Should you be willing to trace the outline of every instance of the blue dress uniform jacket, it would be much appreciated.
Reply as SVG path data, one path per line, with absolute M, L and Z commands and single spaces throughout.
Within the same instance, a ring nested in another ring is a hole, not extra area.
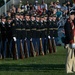
M 25 20 L 21 20 L 20 22 L 21 28 L 21 39 L 25 39 L 26 35 L 25 24 Z
M 40 38 L 40 31 L 41 33 L 40 28 L 40 22 L 37 22 L 36 20 L 36 31 L 37 37 L 35 38 Z
M 31 36 L 32 38 L 36 38 L 36 21 L 34 20 L 33 22 L 31 19 Z
M 13 32 L 13 37 L 16 37 L 17 39 L 21 39 L 21 29 L 20 20 L 19 19 L 17 20 L 16 18 L 14 21 L 13 19 L 12 26 L 12 31 L 13 29 L 12 34 Z
M 17 39 L 21 39 L 21 27 L 20 20 L 16 20 L 16 31 L 17 37 L 16 35 Z
M 57 21 L 52 21 L 52 25 L 53 31 L 53 37 L 58 37 L 58 28 Z
M 47 30 L 48 36 L 51 36 L 52 38 L 53 34 L 52 29 L 53 31 L 52 25 L 52 21 L 48 20 L 47 23 Z
M 6 23 L 1 22 L 0 25 L 1 33 L 1 37 L 2 43 L 1 48 L 2 58 L 4 59 L 6 56 L 6 36 L 7 38 L 6 30 L 7 32 L 6 27 Z
M 12 22 L 10 23 L 7 22 L 6 24 L 7 34 L 7 39 L 10 40 L 12 39 Z M 10 34 L 11 34 L 11 35 L 10 36 Z
M 47 27 L 48 29 L 47 21 L 44 21 L 43 25 L 44 23 L 44 35 L 46 39 L 48 35 Z
M 16 21 L 14 19 L 12 22 L 12 35 L 13 37 L 17 37 L 16 28 Z
M 2 23 L 1 21 L 0 26 L 1 32 L 1 36 L 2 40 L 6 40 L 6 34 L 7 36 L 6 31 L 7 31 L 6 27 L 6 23 Z
M 40 36 L 41 38 L 45 38 L 45 31 L 44 26 L 44 22 L 40 22 Z
M 31 37 L 31 30 L 30 21 L 27 21 L 26 19 L 25 24 L 26 32 L 26 36 L 29 40 Z

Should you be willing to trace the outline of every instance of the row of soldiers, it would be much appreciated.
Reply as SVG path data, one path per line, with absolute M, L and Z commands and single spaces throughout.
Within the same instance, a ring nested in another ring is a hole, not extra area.
M 40 15 L 35 16 L 37 15 L 30 15 L 26 14 L 25 17 L 23 13 L 16 13 L 15 18 L 12 19 L 11 17 L 7 17 L 7 19 L 4 17 L 1 18 L 0 26 L 1 36 L 1 44 L 0 57 L 4 58 L 3 59 L 7 57 L 13 57 L 13 59 L 17 59 L 20 58 L 22 59 L 26 57 L 26 58 L 31 56 L 35 57 L 33 56 L 43 55 L 47 53 L 47 51 L 48 49 L 51 54 L 53 49 L 53 52 L 57 51 L 56 50 L 56 46 L 55 42 L 54 37 L 58 37 L 58 29 L 56 17 L 55 15 L 52 15 L 48 17 L 47 15 L 39 16 Z

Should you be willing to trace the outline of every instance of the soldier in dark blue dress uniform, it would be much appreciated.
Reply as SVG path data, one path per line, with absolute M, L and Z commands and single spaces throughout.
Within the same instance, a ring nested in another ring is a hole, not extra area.
M 46 15 L 44 15 L 44 45 L 43 43 L 44 52 L 45 56 L 47 52 L 47 39 L 48 41 L 47 36 L 48 38 L 47 29 L 48 25 L 47 24 L 47 20 L 48 16 Z
M 36 44 L 36 22 L 35 18 L 36 16 L 35 15 L 31 15 L 31 21 L 30 19 L 31 23 L 30 21 L 31 31 L 31 38 L 33 48 L 32 46 L 33 57 L 34 56 L 35 56 Z
M 20 41 L 20 55 L 21 59 L 24 59 L 25 55 L 24 54 L 24 40 L 26 36 L 25 28 L 25 24 L 24 13 L 20 13 L 20 22 L 21 30 L 21 34 L 20 38 L 21 36 Z
M 52 37 L 53 35 L 52 30 L 53 32 L 52 23 L 52 18 L 53 20 L 52 15 L 50 15 L 48 21 L 47 20 L 48 27 L 47 31 L 48 29 L 48 36 Z
M 56 15 L 53 15 L 53 24 L 52 22 L 53 30 L 53 37 L 55 37 L 55 40 L 57 46 L 58 36 L 58 27 L 57 22 Z
M 10 57 L 12 56 L 12 19 L 13 18 L 9 17 L 8 16 L 6 25 L 7 31 L 7 41 L 8 39 L 7 45 L 8 47 L 7 56 Z
M 52 16 L 51 14 L 48 18 L 47 23 L 47 29 L 48 41 L 47 48 L 48 46 L 49 53 L 52 53 L 52 49 L 53 51 L 52 46 L 52 38 L 51 38 L 53 34 L 52 31 L 53 30 L 52 27 Z
M 55 14 L 53 17 L 53 43 L 52 41 L 53 45 L 53 52 L 56 52 L 56 47 L 58 40 L 58 28 L 56 16 Z
M 22 30 L 22 36 L 24 40 L 23 47 L 24 45 L 24 50 L 25 58 L 28 58 L 29 56 L 29 48 L 30 50 L 29 46 L 30 47 L 28 36 L 27 32 L 28 33 L 27 27 L 28 29 L 27 24 L 28 26 L 27 21 L 29 17 L 28 13 L 27 15 L 26 13 L 23 19 L 23 23 Z M 30 29 L 29 28 L 29 30 L 30 30 Z
M 16 12 L 15 18 L 12 23 L 12 28 L 13 40 L 15 41 L 16 45 L 16 54 L 19 59 L 20 57 L 20 45 L 21 33 L 21 29 L 20 20 L 20 16 L 19 15 L 21 14 L 17 13 Z
M 39 54 L 39 52 L 40 40 L 39 42 L 40 36 L 40 16 L 38 14 L 36 17 L 36 56 L 40 55 Z
M 39 53 L 40 55 L 44 55 L 44 47 L 43 49 L 44 39 L 45 35 L 44 34 L 45 30 L 44 29 L 44 22 L 43 24 L 44 20 L 44 17 L 42 16 L 40 17 L 39 26 L 40 24 L 39 28 L 40 32 L 39 31 L 40 37 L 40 46 Z
M 53 17 L 50 27 L 50 36 L 52 40 L 52 46 L 53 52 L 56 52 L 56 46 L 55 37 L 57 40 L 58 34 L 58 28 L 57 24 L 56 15 L 52 15 L 52 19 Z
M 7 38 L 6 34 L 7 36 L 6 31 L 7 31 L 6 28 L 6 18 L 3 16 L 1 19 L 0 25 L 1 35 L 2 44 L 1 45 L 1 50 L 2 58 L 4 59 L 6 56 L 6 39 L 7 41 L 6 36 Z
M 27 43 L 29 53 L 28 51 L 29 54 L 27 55 L 30 56 L 30 44 L 31 32 L 30 19 L 30 18 L 29 14 L 27 14 L 26 13 L 25 18 L 26 19 L 25 24 L 26 33 Z
M 24 13 L 20 13 L 20 18 L 21 30 L 21 37 L 23 41 L 26 37 L 26 36 L 25 23 L 26 21 L 24 17 Z

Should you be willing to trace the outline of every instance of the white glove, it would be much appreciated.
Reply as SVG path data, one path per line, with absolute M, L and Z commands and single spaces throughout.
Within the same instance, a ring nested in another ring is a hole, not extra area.
M 48 36 L 49 39 L 52 37 Z
M 13 40 L 16 41 L 16 37 L 13 37 Z
M 74 43 L 71 45 L 73 50 L 74 48 L 75 50 L 75 43 Z
M 24 39 L 27 40 L 27 38 Z
M 29 40 L 32 41 L 32 38 Z
M 67 44 L 63 47 L 67 49 L 69 46 L 69 44 Z

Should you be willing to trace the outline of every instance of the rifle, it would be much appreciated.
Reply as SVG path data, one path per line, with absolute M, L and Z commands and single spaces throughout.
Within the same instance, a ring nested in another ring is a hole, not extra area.
M 13 41 L 13 59 L 17 60 L 18 58 L 17 46 L 16 41 Z
M 24 59 L 24 54 L 23 49 L 22 40 L 20 40 L 20 58 L 23 59 Z
M 49 53 L 52 53 L 52 43 L 51 38 L 52 37 L 48 36 L 48 43 Z
M 53 51 L 55 54 L 56 50 L 56 47 L 55 38 L 53 36 L 52 41 Z
M 44 54 L 46 55 L 47 46 L 46 41 L 46 37 L 44 40 Z
M 42 38 L 40 38 L 40 47 L 39 51 L 40 49 L 39 53 L 40 55 L 44 55 L 43 48 L 42 42 Z
M 39 54 L 38 50 L 38 46 L 36 42 L 35 50 L 36 48 L 36 56 L 40 55 Z
M 32 37 L 30 40 L 30 56 L 35 57 L 36 54 L 35 53 L 34 47 L 32 41 Z
M 29 57 L 28 52 L 28 47 L 26 39 L 24 41 L 24 53 L 26 58 L 28 58 Z

